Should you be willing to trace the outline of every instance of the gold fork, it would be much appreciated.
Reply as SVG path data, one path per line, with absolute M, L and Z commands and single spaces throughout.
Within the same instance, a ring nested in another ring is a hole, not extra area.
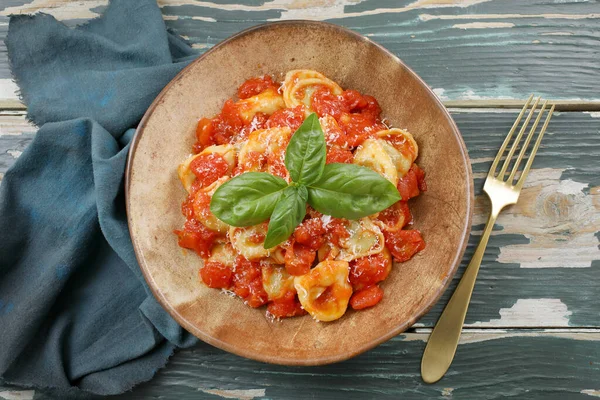
M 505 180 L 505 175 L 526 129 L 535 113 L 541 98 L 536 99 L 509 150 L 500 171 L 496 175 L 496 170 L 502 159 L 505 151 L 522 118 L 529 108 L 534 95 L 531 95 L 525 104 L 509 132 L 492 164 L 483 188 L 492 203 L 491 212 L 477 248 L 458 285 L 431 334 L 424 352 L 421 365 L 421 373 L 423 380 L 427 383 L 433 383 L 442 378 L 450 366 L 454 357 L 480 265 L 494 224 L 500 212 L 504 207 L 516 203 L 541 141 L 554 111 L 554 105 L 547 111 L 548 101 L 544 101 L 514 163 L 509 176 Z M 521 163 L 534 136 L 540 121 L 546 110 L 547 116 L 528 158 L 527 162 L 517 181 L 513 183 Z

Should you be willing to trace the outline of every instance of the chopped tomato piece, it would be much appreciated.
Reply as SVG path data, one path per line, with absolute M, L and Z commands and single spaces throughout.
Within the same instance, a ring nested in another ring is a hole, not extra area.
M 320 118 L 325 115 L 330 115 L 336 119 L 339 118 L 342 113 L 346 113 L 350 111 L 345 102 L 344 97 L 335 95 L 332 93 L 328 87 L 322 86 L 315 90 L 311 97 L 311 103 L 312 107 Z
M 267 309 L 269 313 L 278 318 L 284 318 L 307 314 L 306 312 L 302 307 L 294 292 L 288 290 L 283 297 L 278 299 L 274 300 L 268 304 Z
M 367 113 L 357 113 L 351 114 L 345 113 L 347 114 L 342 114 L 338 122 L 340 126 L 345 133 L 348 144 L 352 147 L 356 147 L 379 131 L 387 128 L 378 119 Z
M 292 132 L 295 132 L 301 125 L 305 118 L 305 110 L 304 106 L 300 105 L 293 108 L 288 108 L 282 109 L 277 111 L 271 115 L 266 123 L 266 128 L 280 127 L 284 127 L 286 126 L 290 128 Z
M 375 305 L 380 302 L 383 296 L 383 290 L 377 286 L 370 286 L 354 293 L 350 299 L 350 304 L 353 309 L 358 310 L 374 306 Z
M 316 250 L 324 243 L 325 239 L 324 235 L 328 231 L 323 226 L 322 220 L 319 218 L 310 218 L 301 223 L 295 230 L 293 235 L 296 243 L 304 245 L 311 249 Z
M 209 186 L 211 184 L 221 177 L 227 174 L 229 166 L 225 159 L 219 154 L 211 153 L 209 154 L 202 154 L 196 157 L 190 164 L 190 169 L 196 177 L 196 181 L 203 187 Z
M 265 74 L 265 76 L 256 78 L 252 78 L 244 82 L 238 89 L 238 97 L 241 99 L 246 99 L 254 96 L 259 94 L 263 92 L 269 88 L 273 88 L 276 90 L 279 88 L 280 84 L 274 82 L 271 76 Z
M 284 160 L 285 156 L 283 151 L 278 154 L 272 154 L 267 158 L 269 166 L 268 171 L 270 173 L 285 179 L 288 175 L 288 172 L 285 166 Z
M 199 221 L 212 217 L 212 212 L 211 214 L 210 207 L 211 197 L 207 193 L 203 192 L 198 192 L 194 194 L 193 203 L 193 218 Z
M 329 240 L 336 246 L 341 247 L 342 245 L 341 240 L 350 237 L 350 233 L 346 230 L 346 220 L 335 218 L 331 218 L 327 225 L 328 235 Z
M 226 144 L 232 142 L 237 134 L 243 129 L 244 125 L 243 120 L 235 103 L 229 98 L 225 103 L 220 114 L 212 119 L 213 133 L 213 141 L 217 144 Z
M 385 240 L 385 244 L 392 254 L 395 260 L 399 262 L 408 261 L 418 252 L 425 248 L 425 243 L 419 231 L 417 230 L 399 230 L 401 231 L 391 232 L 384 231 Z
M 199 273 L 202 280 L 208 287 L 215 288 L 222 288 L 226 289 L 230 287 L 232 283 L 233 273 L 232 269 L 226 266 L 219 262 L 208 261 L 204 263 L 204 267 L 200 269 Z
M 369 105 L 368 99 L 355 90 L 345 90 L 342 95 L 346 105 L 346 109 L 350 112 L 359 112 L 364 109 L 368 107 Z
M 268 296 L 262 284 L 262 275 L 260 263 L 256 262 L 252 262 L 246 259 L 242 256 L 238 256 L 236 260 L 235 269 L 233 277 L 233 287 L 234 291 L 239 297 L 243 298 L 248 305 L 254 308 L 264 305 L 268 300 Z
M 202 257 L 206 257 L 210 256 L 210 249 L 214 241 L 217 236 L 216 232 L 210 230 L 200 223 L 192 219 L 185 222 L 183 230 L 177 230 L 173 232 L 178 235 L 179 240 L 178 243 L 181 247 L 193 250 Z
M 411 168 L 414 172 L 416 176 L 419 190 L 423 192 L 427 191 L 427 185 L 425 179 L 425 171 L 420 168 L 416 163 L 413 163 L 412 167 Z
M 380 221 L 388 227 L 392 228 L 401 229 L 412 221 L 412 217 L 407 201 L 400 201 L 380 212 L 377 218 Z
M 182 204 L 182 213 L 186 218 L 187 219 L 194 218 L 194 209 L 193 205 L 194 201 L 194 196 L 190 194 Z
M 425 174 L 423 170 L 419 168 L 416 164 L 413 164 L 405 176 L 399 179 L 397 187 L 400 194 L 403 200 L 405 201 L 411 198 L 413 198 L 419 195 L 421 190 L 426 192 L 427 188 L 425 180 Z
M 265 129 L 267 120 L 270 117 L 266 114 L 262 113 L 258 112 L 260 113 L 256 113 L 250 122 L 244 126 L 237 136 L 236 139 L 236 143 L 247 139 L 250 133 L 257 130 Z
M 386 279 L 391 269 L 391 260 L 387 259 L 382 253 L 359 258 L 350 262 L 350 271 L 349 278 L 350 282 L 355 289 L 359 289 L 373 285 Z
M 209 146 L 214 144 L 213 137 L 213 128 L 212 121 L 207 118 L 203 118 L 198 121 L 196 132 L 196 142 L 193 148 L 196 153 Z
M 327 151 L 326 162 L 327 164 L 334 163 L 352 163 L 353 159 L 353 155 L 351 151 L 347 150 L 334 146 L 333 146 Z
M 266 236 L 264 233 L 260 232 L 254 232 L 248 239 L 248 241 L 255 244 L 259 244 L 264 242 Z
M 299 243 L 295 243 L 293 242 L 287 247 L 284 258 L 285 262 L 285 267 L 288 273 L 296 276 L 303 275 L 309 272 L 312 265 L 316 257 L 316 251 L 307 246 Z

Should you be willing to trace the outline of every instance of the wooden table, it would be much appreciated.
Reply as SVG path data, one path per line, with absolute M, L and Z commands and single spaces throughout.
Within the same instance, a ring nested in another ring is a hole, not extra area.
M 275 366 L 244 359 L 203 344 L 177 353 L 153 380 L 121 397 L 129 399 L 231 398 L 248 399 L 279 398 L 347 398 L 485 399 L 507 397 L 523 398 L 590 399 L 600 394 L 600 3 L 556 1 L 448 0 L 308 0 L 240 1 L 160 0 L 166 25 L 185 36 L 200 53 L 239 30 L 267 21 L 298 18 L 327 20 L 350 28 L 384 45 L 411 66 L 445 102 L 463 134 L 472 161 L 477 195 L 473 229 L 462 267 L 469 261 L 481 232 L 489 205 L 481 190 L 489 165 L 517 113 L 515 109 L 532 91 L 556 101 L 559 111 L 553 119 L 518 204 L 500 215 L 489 243 L 454 364 L 444 379 L 433 385 L 424 384 L 419 377 L 420 359 L 428 336 L 457 280 L 435 308 L 409 331 L 352 360 L 328 366 L 306 368 Z M 4 45 L 0 43 L 0 178 L 35 135 L 36 128 L 26 123 L 25 109 L 14 93 Z M 0 38 L 5 37 L 9 13 L 47 12 L 72 26 L 97 15 L 106 7 L 106 0 L 69 1 L 59 0 L 2 0 L 0 7 Z M 0 399 L 51 398 L 47 393 L 0 386 Z

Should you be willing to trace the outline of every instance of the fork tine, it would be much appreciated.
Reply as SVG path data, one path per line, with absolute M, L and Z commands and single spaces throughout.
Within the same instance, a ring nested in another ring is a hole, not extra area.
M 542 106 L 534 123 L 532 127 L 527 135 L 526 139 L 520 151 L 507 182 L 511 184 L 518 169 L 519 165 L 522 160 L 533 137 L 537 129 L 537 128 L 549 100 L 546 100 Z
M 490 168 L 488 175 L 490 177 L 494 177 L 497 166 L 502 157 L 503 154 L 513 134 L 521 120 L 525 112 L 528 108 L 531 101 L 534 96 L 532 93 L 525 103 L 524 107 L 523 107 L 514 123 L 504 141 L 493 162 Z
M 497 177 L 499 180 L 504 180 L 504 176 L 512 158 L 515 152 L 518 147 L 522 137 L 525 131 L 528 126 L 530 121 L 536 110 L 537 106 L 541 99 L 541 97 L 538 97 L 532 107 L 528 115 L 512 145 L 501 169 Z
M 522 188 L 529 171 L 541 142 L 543 136 L 549 123 L 555 108 L 553 104 L 549 111 L 543 126 L 536 141 L 534 146 L 530 155 L 523 171 L 515 187 L 519 190 Z

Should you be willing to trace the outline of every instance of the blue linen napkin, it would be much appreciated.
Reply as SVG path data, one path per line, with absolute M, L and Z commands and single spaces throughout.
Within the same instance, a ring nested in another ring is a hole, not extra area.
M 165 363 L 176 346 L 191 346 L 197 340 L 179 326 L 160 306 L 149 291 L 135 258 L 126 221 L 123 180 L 127 154 L 134 127 L 157 94 L 193 57 L 192 50 L 183 40 L 167 31 L 155 0 L 113 0 L 103 16 L 73 30 L 45 14 L 11 17 L 6 43 L 12 70 L 28 109 L 28 118 L 41 127 L 31 144 L 6 174 L 0 187 L 0 375 L 6 382 L 24 386 L 52 388 L 72 393 L 78 389 L 98 394 L 116 394 L 152 377 Z

